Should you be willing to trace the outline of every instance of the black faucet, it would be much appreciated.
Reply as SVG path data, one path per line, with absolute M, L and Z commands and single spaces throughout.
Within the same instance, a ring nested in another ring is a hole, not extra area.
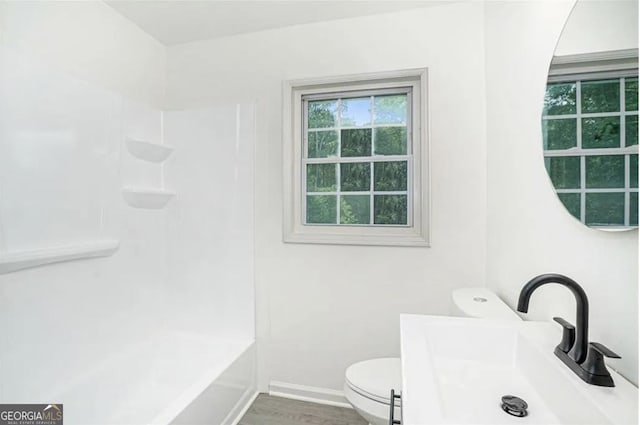
M 614 382 L 604 363 L 603 356 L 614 358 L 620 358 L 619 356 L 601 344 L 594 342 L 588 343 L 588 316 L 589 312 L 588 299 L 582 287 L 576 282 L 570 278 L 559 274 L 542 274 L 531 279 L 522 289 L 519 297 L 517 310 L 524 313 L 528 312 L 529 300 L 533 292 L 542 285 L 549 283 L 561 284 L 571 290 L 575 297 L 577 305 L 576 312 L 576 327 L 559 317 L 554 317 L 554 321 L 560 323 L 563 327 L 562 341 L 554 350 L 555 355 L 559 358 L 584 381 L 590 384 L 601 386 L 614 387 Z

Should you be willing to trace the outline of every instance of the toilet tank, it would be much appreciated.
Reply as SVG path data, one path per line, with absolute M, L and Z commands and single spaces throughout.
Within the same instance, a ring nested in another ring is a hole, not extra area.
M 451 295 L 451 301 L 450 312 L 452 316 L 505 320 L 523 320 L 497 296 L 497 295 L 487 288 L 479 287 L 463 288 L 454 290 Z

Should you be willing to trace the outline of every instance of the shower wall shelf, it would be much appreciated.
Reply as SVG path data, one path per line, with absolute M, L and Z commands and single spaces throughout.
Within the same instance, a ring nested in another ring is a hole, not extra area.
M 146 209 L 163 209 L 169 201 L 177 194 L 164 190 L 141 188 L 124 188 L 122 191 L 125 201 L 132 207 Z
M 142 160 L 155 163 L 160 163 L 166 160 L 171 154 L 174 149 L 168 146 L 150 142 L 128 138 L 126 141 L 127 148 L 133 156 Z
M 75 260 L 110 256 L 114 254 L 119 247 L 119 241 L 115 240 L 100 240 L 69 245 L 38 249 L 11 252 L 0 254 L 0 274 L 5 274 L 23 269 L 36 267 L 49 264 Z

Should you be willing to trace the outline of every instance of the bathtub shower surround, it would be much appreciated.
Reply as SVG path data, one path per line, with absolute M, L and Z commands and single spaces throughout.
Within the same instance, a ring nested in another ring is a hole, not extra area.
M 119 154 L 118 137 L 123 121 L 123 98 L 114 94 L 58 72 L 23 54 L 5 48 L 0 51 L 0 156 L 1 166 L 0 177 L 2 184 L 0 211 L 2 222 L 2 252 L 7 253 L 54 247 L 61 245 L 94 241 L 114 237 L 104 217 L 109 214 L 108 208 L 109 178 L 117 168 Z
M 149 88 L 136 87 L 131 75 L 144 75 L 147 82 L 157 78 L 137 69 L 137 56 L 128 53 L 153 51 L 155 42 L 101 2 L 64 4 L 0 4 L 0 215 L 0 262 L 19 252 L 22 266 L 34 266 L 33 260 L 75 260 L 14 270 L 0 275 L 0 403 L 64 403 L 65 424 L 154 423 L 231 423 L 255 393 L 254 299 L 253 290 L 253 172 L 254 104 L 225 104 L 205 110 L 165 111 Z M 76 53 L 65 51 L 66 59 L 50 55 L 64 45 L 61 33 L 76 37 L 80 29 L 102 55 L 114 55 L 110 75 L 89 65 L 96 54 L 77 47 Z M 136 194 L 177 194 L 157 209 L 128 204 L 122 190 Z M 91 31 L 106 25 L 130 42 L 111 51 L 114 40 Z M 103 258 L 77 259 L 78 251 L 106 253 Z M 132 59 L 128 69 L 116 67 L 120 53 Z M 151 144 L 154 152 L 134 146 L 130 140 Z M 40 32 L 38 22 L 54 35 L 47 38 Z M 174 149 L 167 157 L 163 157 L 166 145 Z M 163 56 L 154 65 L 164 66 Z
M 214 106 L 204 109 L 165 112 L 164 120 L 165 140 L 177 150 L 167 161 L 166 177 L 178 195 L 177 202 L 169 204 L 167 225 L 169 269 L 169 281 L 176 283 L 169 288 L 172 305 L 185 313 L 176 318 L 184 328 L 250 339 L 254 339 L 253 237 L 254 229 L 253 206 L 253 155 L 255 132 L 255 106 L 251 103 Z

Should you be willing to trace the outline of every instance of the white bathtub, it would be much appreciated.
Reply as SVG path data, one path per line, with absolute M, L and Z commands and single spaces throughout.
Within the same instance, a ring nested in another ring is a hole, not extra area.
M 64 404 L 64 418 L 66 424 L 189 424 L 231 425 L 255 395 L 255 346 L 253 340 L 236 340 L 175 333 L 156 337 L 121 351 L 79 378 L 66 383 L 55 399 Z

